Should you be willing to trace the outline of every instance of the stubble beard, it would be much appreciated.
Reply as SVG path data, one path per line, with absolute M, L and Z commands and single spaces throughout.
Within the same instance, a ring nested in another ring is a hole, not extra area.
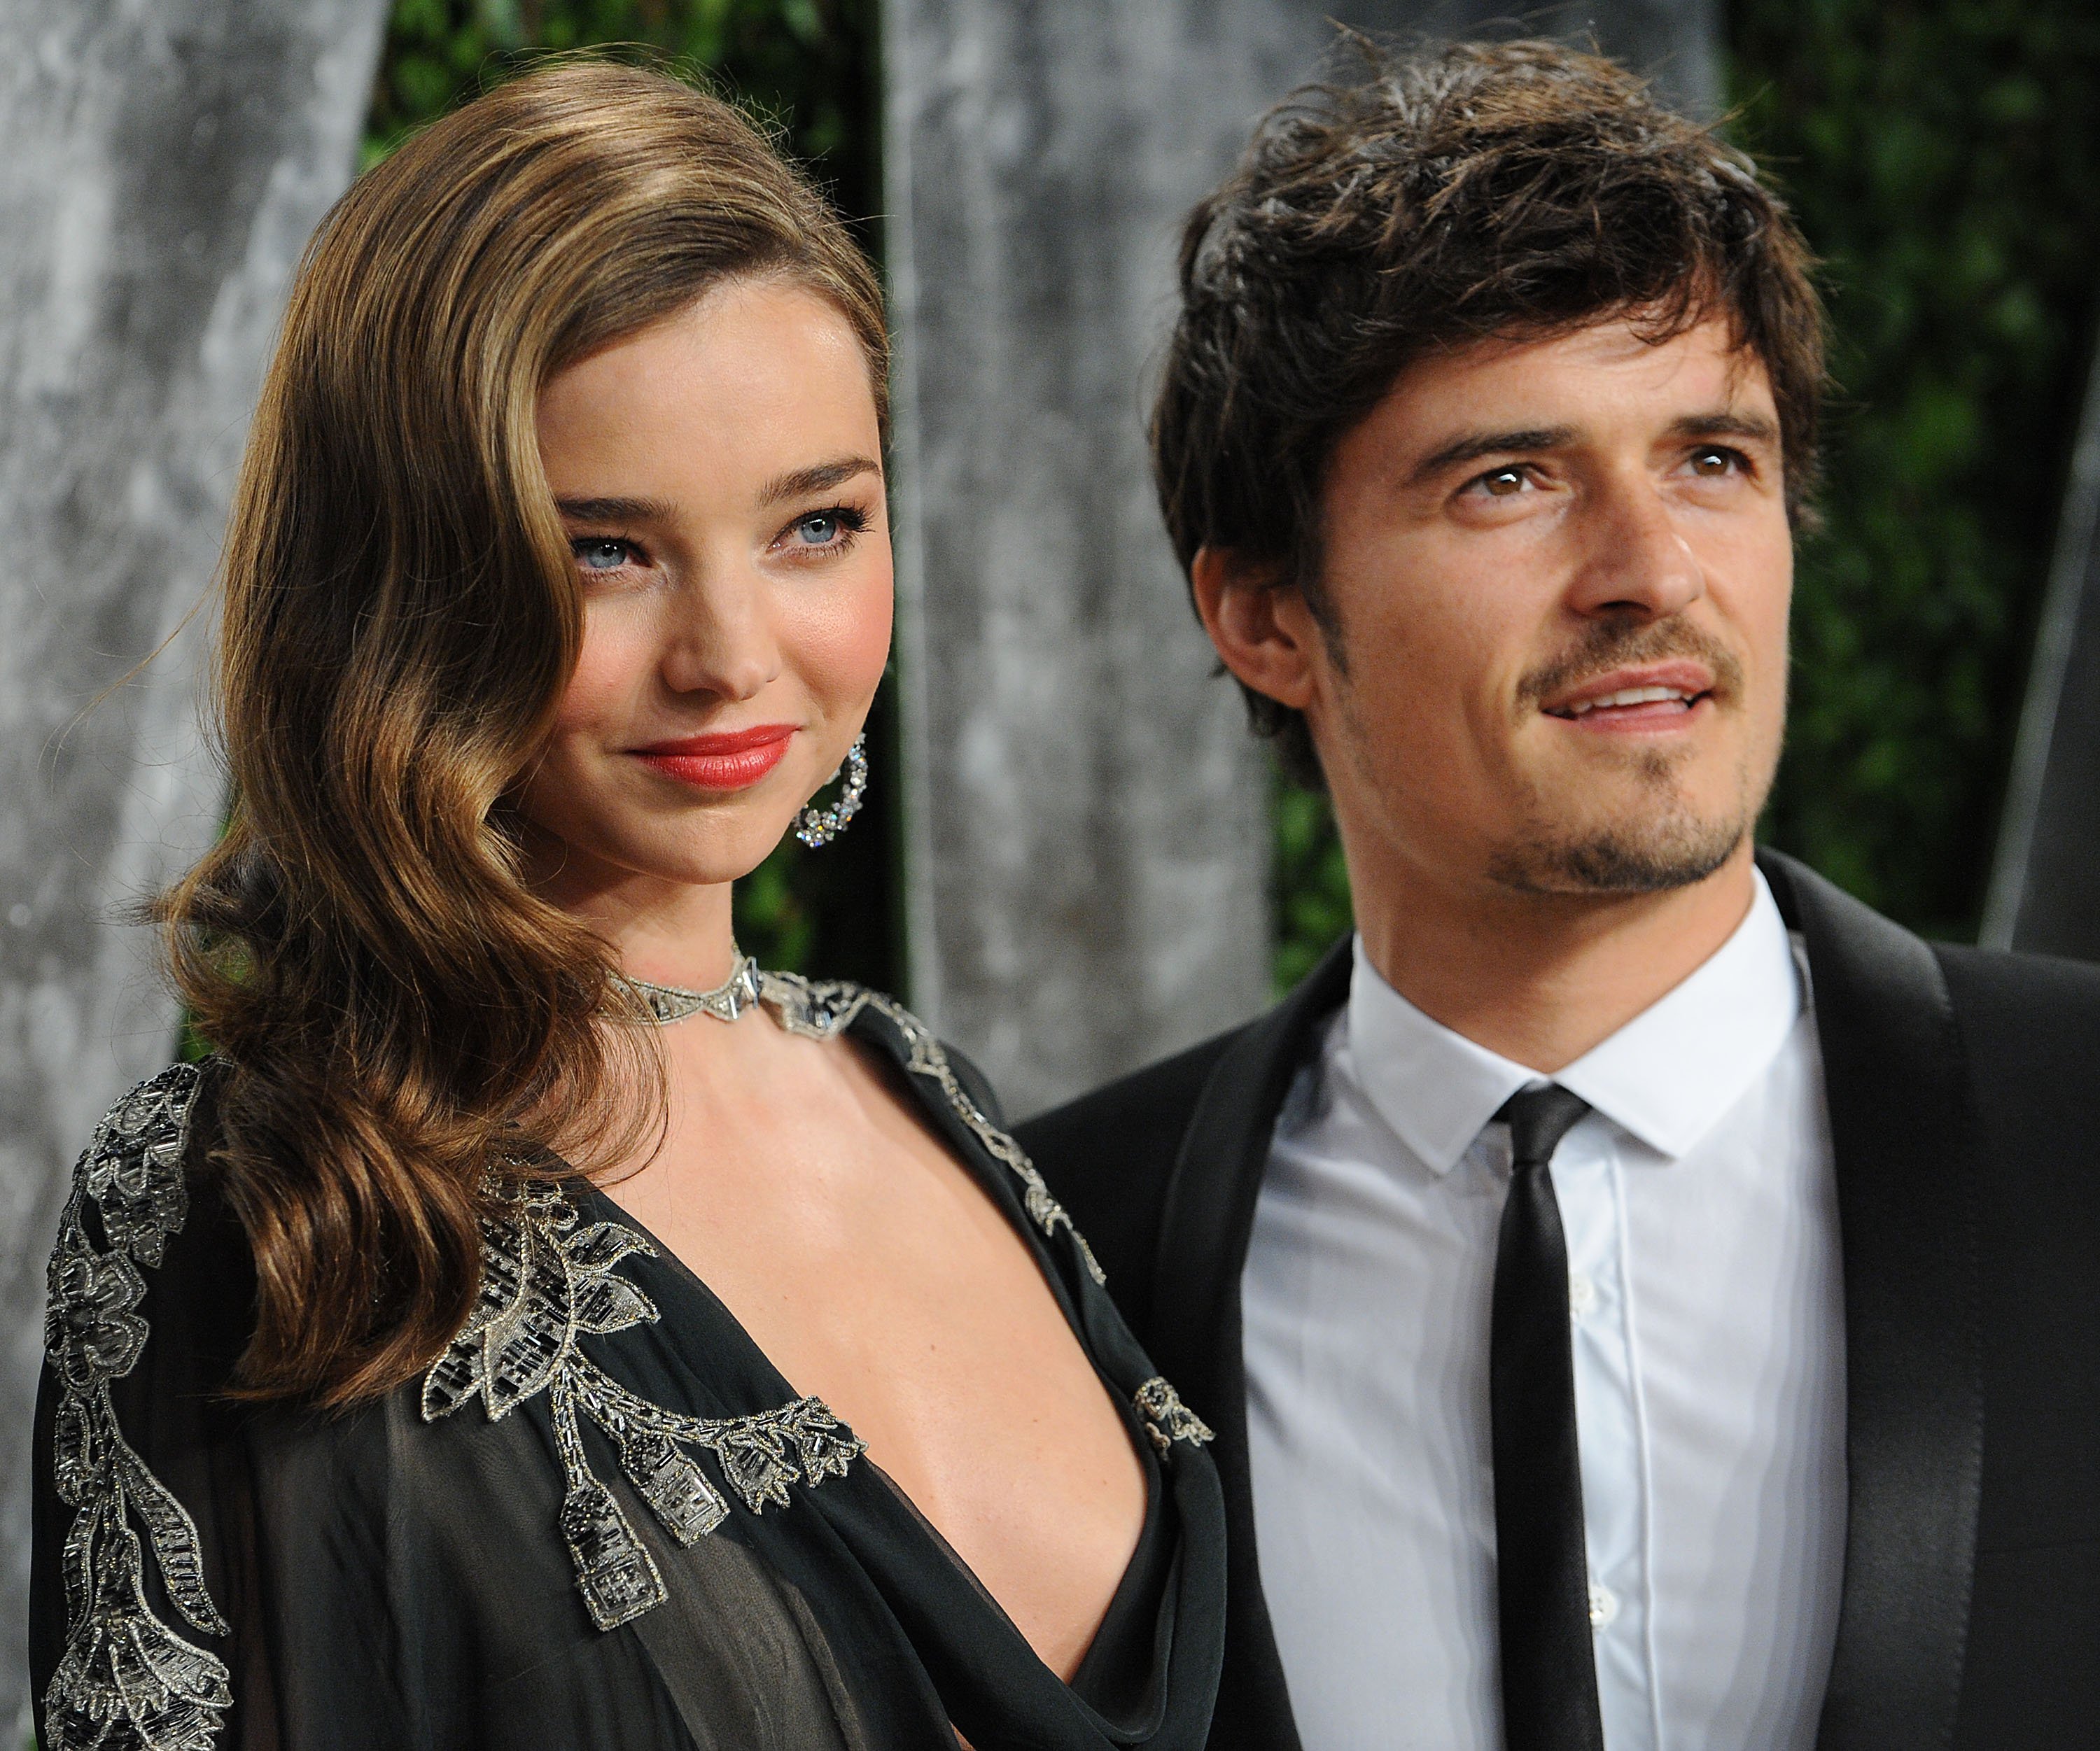
M 1712 876 L 1734 856 L 1750 831 L 1754 812 L 1748 801 L 1747 774 L 1739 770 L 1736 806 L 1717 816 L 1696 814 L 1678 792 L 1677 769 L 1682 761 L 1657 751 L 1636 756 L 1635 774 L 1642 796 L 1626 816 L 1612 821 L 1573 828 L 1554 825 L 1540 809 L 1524 832 L 1491 853 L 1486 871 L 1489 880 L 1511 892 L 1529 895 L 1634 895 L 1670 891 L 1693 885 Z
M 1634 896 L 1678 890 L 1705 881 L 1727 863 L 1753 832 L 1777 773 L 1776 745 L 1763 761 L 1746 748 L 1737 760 L 1732 806 L 1705 817 L 1696 813 L 1680 790 L 1679 770 L 1692 756 L 1651 749 L 1631 755 L 1639 790 L 1630 806 L 1617 819 L 1574 827 L 1554 823 L 1546 800 L 1534 789 L 1529 818 L 1522 831 L 1488 853 L 1487 880 L 1511 893 L 1532 896 Z M 1525 677 L 1515 703 L 1519 712 L 1532 710 L 1568 682 L 1613 666 L 1688 655 L 1704 659 L 1713 670 L 1723 708 L 1740 708 L 1745 690 L 1745 668 L 1733 651 L 1710 635 L 1675 620 L 1648 626 L 1599 622 L 1567 655 Z M 1360 755 L 1374 743 L 1354 692 L 1341 625 L 1330 610 L 1319 617 L 1330 663 L 1340 682 L 1341 717 Z M 1369 778 L 1379 762 L 1359 759 L 1357 764 Z
M 1715 873 L 1734 856 L 1750 833 L 1771 781 L 1770 771 L 1754 777 L 1749 750 L 1739 753 L 1732 803 L 1714 814 L 1698 814 L 1683 794 L 1680 770 L 1696 757 L 1690 750 L 1627 750 L 1633 796 L 1604 818 L 1571 821 L 1595 795 L 1583 777 L 1571 774 L 1566 798 L 1556 799 L 1534 788 L 1524 828 L 1490 854 L 1486 874 L 1496 884 L 1518 893 L 1611 896 L 1661 893 L 1694 885 Z M 1513 705 L 1520 720 L 1573 685 L 1612 668 L 1683 656 L 1703 660 L 1716 678 L 1713 709 L 1740 711 L 1745 695 L 1745 671 L 1735 651 L 1705 630 L 1676 619 L 1647 624 L 1607 620 L 1593 623 L 1572 648 L 1524 677 Z

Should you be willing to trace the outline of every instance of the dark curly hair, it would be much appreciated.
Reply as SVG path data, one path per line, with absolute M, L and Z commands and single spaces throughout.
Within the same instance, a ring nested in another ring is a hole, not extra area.
M 1202 546 L 1229 548 L 1276 567 L 1279 585 L 1299 589 L 1331 638 L 1336 629 L 1321 589 L 1318 505 L 1333 448 L 1417 358 L 1489 338 L 1542 338 L 1626 315 L 1659 343 L 1719 311 L 1770 374 L 1780 426 L 1789 508 L 1798 523 L 1807 514 L 1825 372 L 1823 317 L 1805 241 L 1749 158 L 1656 100 L 1645 82 L 1606 59 L 1546 41 L 1456 44 L 1402 54 L 1352 37 L 1365 70 L 1355 82 L 1302 88 L 1264 117 L 1238 168 L 1188 218 L 1180 251 L 1180 311 L 1166 358 L 1150 429 L 1155 480 L 1166 523 L 1185 572 Z M 1253 729 L 1276 739 L 1287 773 L 1317 786 L 1320 771 L 1302 713 L 1243 687 Z

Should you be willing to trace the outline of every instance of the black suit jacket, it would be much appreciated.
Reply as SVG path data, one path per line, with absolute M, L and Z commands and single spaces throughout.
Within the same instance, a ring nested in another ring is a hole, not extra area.
M 1821 1751 L 2045 1751 L 2100 1746 L 2100 968 L 1925 944 L 1787 858 L 1759 857 L 1784 917 L 1807 941 L 1838 1175 L 1846 1315 L 1849 1519 L 1838 1633 L 1819 1742 Z M 1299 1744 L 1260 1584 L 1249 1481 L 1238 1287 L 1269 1141 L 1284 1096 L 1348 991 L 1351 962 L 1345 942 L 1266 1016 L 1024 1125 L 1018 1135 L 1104 1263 L 1111 1290 L 1158 1366 L 1212 1427 L 1228 1503 L 1229 1595 L 1226 1672 L 1211 1745 L 1292 1751 Z

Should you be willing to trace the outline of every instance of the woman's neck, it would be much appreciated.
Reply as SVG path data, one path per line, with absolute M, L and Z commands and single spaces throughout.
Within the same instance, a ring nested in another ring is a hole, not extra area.
M 735 960 L 730 883 L 696 884 L 605 865 L 571 853 L 557 861 L 542 858 L 528 847 L 529 879 L 539 896 L 589 926 L 611 946 L 621 969 L 632 976 L 664 984 L 704 990 L 728 978 Z

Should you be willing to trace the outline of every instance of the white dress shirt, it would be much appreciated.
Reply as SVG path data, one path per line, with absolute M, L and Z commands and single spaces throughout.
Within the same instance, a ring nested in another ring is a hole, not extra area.
M 1554 1078 L 1593 1107 L 1560 1145 L 1551 1171 L 1568 1241 L 1579 1447 L 1601 1712 L 1608 1751 L 1810 1751 L 1828 1675 L 1842 1582 L 1846 1483 L 1842 1281 L 1833 1158 L 1806 968 L 1760 876 L 1752 909 L 1725 946 L 1677 988 Z M 1260 1577 L 1306 1751 L 1498 1751 L 1502 1744 L 1489 1412 L 1489 1303 L 1499 1218 L 1509 1180 L 1508 1127 L 1489 1118 L 1511 1094 L 1544 1078 L 1441 1026 L 1409 1003 L 1367 963 L 1359 941 L 1349 1000 L 1291 1092 L 1276 1129 L 1242 1282 L 1251 1471 Z

